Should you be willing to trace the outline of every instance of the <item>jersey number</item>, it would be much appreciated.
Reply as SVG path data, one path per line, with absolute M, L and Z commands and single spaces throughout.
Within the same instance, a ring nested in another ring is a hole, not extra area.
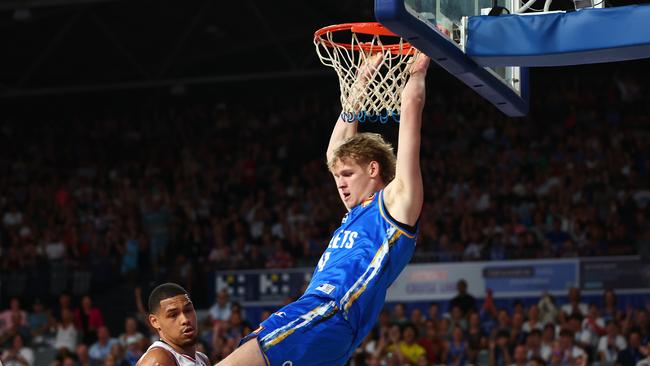
M 327 261 L 330 259 L 331 253 L 332 252 L 324 252 L 318 263 L 319 272 L 323 270 L 325 266 Z

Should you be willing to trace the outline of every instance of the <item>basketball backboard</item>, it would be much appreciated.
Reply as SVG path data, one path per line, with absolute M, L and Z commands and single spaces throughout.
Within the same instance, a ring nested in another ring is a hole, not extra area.
M 465 33 L 467 17 L 487 14 L 492 7 L 492 0 L 375 0 L 375 15 L 378 21 L 395 33 L 404 38 L 427 55 L 445 69 L 492 103 L 508 116 L 524 116 L 528 111 L 528 69 L 516 66 L 481 67 L 465 54 Z M 511 12 L 517 11 L 520 0 L 498 0 L 497 4 Z

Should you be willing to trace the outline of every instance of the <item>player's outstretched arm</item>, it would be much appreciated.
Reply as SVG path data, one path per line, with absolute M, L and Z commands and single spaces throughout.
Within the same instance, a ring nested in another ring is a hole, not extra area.
M 407 225 L 414 225 L 419 217 L 423 202 L 423 185 L 420 164 L 420 151 L 422 112 L 425 102 L 425 82 L 429 59 L 426 55 L 420 53 L 411 70 L 411 75 L 402 93 L 400 122 L 395 177 L 387 186 L 384 193 L 385 205 L 392 217 L 396 220 Z
M 335 149 L 346 139 L 353 136 L 357 133 L 357 129 L 358 121 L 348 122 L 344 121 L 340 116 L 335 125 L 331 135 L 326 154 L 327 163 L 328 161 L 329 163 L 333 155 Z
M 348 122 L 344 121 L 341 117 L 339 117 L 332 132 L 328 146 L 326 156 L 328 162 L 330 161 L 334 151 L 344 140 L 355 135 L 357 132 L 358 121 Z M 378 53 L 368 58 L 363 66 L 359 71 L 355 85 L 356 90 L 363 90 L 365 87 L 368 81 L 377 71 L 383 57 L 381 53 Z M 354 92 L 349 98 L 357 98 Z
M 176 362 L 170 353 L 161 348 L 153 348 L 144 354 L 137 362 L 136 366 L 176 366 Z

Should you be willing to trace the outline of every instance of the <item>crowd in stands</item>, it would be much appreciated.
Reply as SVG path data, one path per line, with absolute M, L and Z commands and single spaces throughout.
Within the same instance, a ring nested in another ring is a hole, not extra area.
M 146 276 L 178 282 L 193 293 L 210 293 L 209 280 L 214 270 L 314 266 L 344 213 L 323 156 L 336 111 L 337 96 L 304 95 L 296 98 L 264 97 L 253 105 L 235 101 L 136 108 L 103 112 L 64 113 L 41 119 L 18 115 L 0 116 L 0 274 L 31 272 L 56 267 L 85 270 L 107 283 L 118 278 L 135 285 Z M 440 262 L 640 254 L 650 251 L 650 139 L 648 125 L 650 89 L 639 81 L 639 73 L 620 70 L 614 77 L 571 77 L 538 80 L 546 91 L 536 96 L 530 117 L 515 119 L 506 118 L 467 89 L 430 88 L 423 126 L 422 165 L 426 197 L 414 262 Z M 376 332 L 364 342 L 354 365 L 468 363 L 500 365 L 519 364 L 533 354 L 540 364 L 575 364 L 576 360 L 642 360 L 648 340 L 647 310 L 624 311 L 615 307 L 597 308 L 579 303 L 566 312 L 544 296 L 538 305 L 497 310 L 488 299 L 481 308 L 465 304 L 439 311 L 434 303 L 427 314 L 415 311 L 407 316 L 402 308 L 383 314 Z M 73 307 L 65 295 L 56 304 L 33 302 L 28 312 L 18 298 L 12 299 L 0 318 L 3 365 L 32 366 L 32 347 L 51 343 L 62 366 L 133 363 L 150 339 L 150 331 L 135 319 L 127 319 L 123 330 L 110 332 L 89 296 Z M 201 344 L 215 361 L 227 354 L 253 325 L 247 323 L 244 309 L 233 304 L 212 309 Z M 396 124 L 379 127 L 394 140 Z
M 88 123 L 81 115 L 62 115 L 56 123 L 12 118 L 0 119 L 0 272 L 27 271 L 53 264 L 91 270 L 97 278 L 109 273 L 131 279 L 145 273 L 161 273 L 191 289 L 201 285 L 205 274 L 218 269 L 282 268 L 314 265 L 344 212 L 324 162 L 324 151 L 336 111 L 336 99 L 326 102 L 313 95 L 296 100 L 267 100 L 248 108 L 233 103 L 147 108 L 105 114 Z M 539 95 L 530 117 L 517 119 L 506 118 L 467 89 L 450 94 L 432 88 L 424 117 L 422 159 L 426 201 L 422 215 L 421 233 L 414 261 L 491 260 L 637 254 L 650 244 L 649 205 L 650 140 L 647 125 L 649 91 L 623 75 L 619 78 L 554 80 L 553 93 Z M 395 133 L 396 125 L 381 128 L 389 137 Z
M 456 296 L 443 305 L 434 301 L 425 308 L 398 303 L 383 309 L 375 327 L 358 348 L 349 362 L 348 366 L 392 366 L 477 365 L 485 366 L 536 365 L 598 365 L 645 366 L 650 364 L 650 301 L 643 307 L 621 306 L 614 290 L 606 290 L 597 303 L 584 303 L 578 288 L 570 288 L 564 303 L 558 303 L 552 295 L 544 294 L 536 301 L 515 300 L 504 307 L 497 307 L 491 292 L 480 302 L 467 292 L 467 284 L 461 279 Z M 104 323 L 103 314 L 110 306 L 95 306 L 89 296 L 83 296 L 76 307 L 68 294 L 62 294 L 55 306 L 47 307 L 37 301 L 32 304 L 31 310 L 26 310 L 17 297 L 11 299 L 9 308 L 0 312 L 0 361 L 6 366 L 133 366 L 158 335 L 147 324 L 146 312 L 141 303 L 141 293 L 135 293 L 139 311 L 126 317 L 123 323 L 110 328 Z M 248 321 L 246 309 L 229 300 L 228 291 L 222 290 L 210 308 L 199 311 L 198 349 L 208 355 L 214 364 L 235 350 L 242 337 L 251 332 L 257 325 Z M 262 314 L 262 320 L 271 315 L 276 308 L 268 308 Z
M 416 308 L 407 314 L 404 304 L 397 304 L 391 312 L 384 310 L 374 331 L 365 339 L 350 364 L 357 365 L 402 365 L 421 366 L 446 364 L 451 365 L 483 365 L 496 366 L 519 365 L 537 366 L 544 365 L 647 365 L 650 361 L 650 322 L 648 318 L 648 307 L 636 309 L 630 307 L 624 310 L 618 307 L 616 294 L 611 289 L 604 292 L 601 306 L 583 303 L 578 288 L 571 288 L 567 295 L 568 302 L 559 306 L 551 295 L 543 294 L 538 301 L 527 306 L 517 299 L 507 308 L 497 308 L 491 294 L 479 305 L 472 295 L 466 292 L 466 285 L 462 279 L 458 285 L 458 293 L 449 303 L 448 312 L 442 313 L 437 304 L 433 302 L 425 313 Z

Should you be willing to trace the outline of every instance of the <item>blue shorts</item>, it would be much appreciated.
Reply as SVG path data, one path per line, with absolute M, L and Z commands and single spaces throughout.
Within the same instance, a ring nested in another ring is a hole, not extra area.
M 240 345 L 251 339 L 256 338 L 264 355 L 267 366 L 335 366 L 344 365 L 356 348 L 355 340 L 356 332 L 338 309 L 334 300 L 313 296 L 306 296 L 284 307 L 262 322 L 257 330 L 242 339 Z

